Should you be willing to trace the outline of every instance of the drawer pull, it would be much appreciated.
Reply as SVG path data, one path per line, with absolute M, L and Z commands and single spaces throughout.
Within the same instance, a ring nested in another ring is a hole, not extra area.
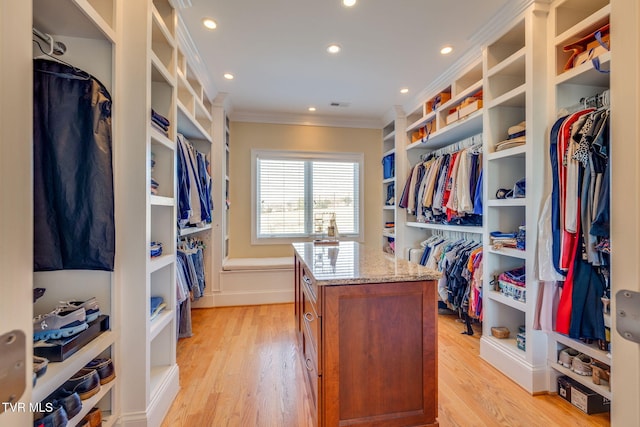
M 309 371 L 313 371 L 314 370 L 313 366 L 313 362 L 310 358 L 306 358 L 305 363 L 306 367 Z
M 310 312 L 306 312 L 304 315 L 305 319 L 309 322 L 312 322 L 314 319 L 314 315 Z

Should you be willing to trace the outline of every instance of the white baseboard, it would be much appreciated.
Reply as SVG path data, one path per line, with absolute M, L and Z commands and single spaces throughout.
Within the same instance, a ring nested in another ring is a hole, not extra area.
M 549 391 L 548 376 L 548 367 L 545 365 L 535 366 L 527 362 L 524 358 L 524 351 L 522 357 L 513 353 L 511 349 L 499 344 L 495 338 L 483 336 L 480 341 L 480 357 L 495 367 L 513 381 L 532 394 L 537 394 Z

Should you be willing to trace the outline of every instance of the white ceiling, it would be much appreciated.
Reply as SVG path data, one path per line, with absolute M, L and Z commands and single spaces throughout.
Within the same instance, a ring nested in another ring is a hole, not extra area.
M 359 0 L 353 8 L 344 7 L 341 0 L 181 0 L 188 5 L 180 10 L 180 14 L 209 74 L 208 90 L 210 94 L 229 93 L 232 119 L 252 118 L 263 121 L 349 123 L 358 126 L 381 125 L 384 117 L 395 104 L 413 108 L 417 95 L 446 70 L 470 56 L 470 49 L 478 53 L 482 35 L 495 26 L 503 25 L 505 15 L 519 12 L 524 1 L 514 0 Z M 217 20 L 218 27 L 215 31 L 206 30 L 201 23 L 204 16 Z M 343 50 L 337 55 L 327 54 L 326 47 L 331 43 L 339 43 Z M 447 56 L 439 55 L 439 49 L 445 45 L 454 46 L 454 52 Z M 330 107 L 330 102 L 347 102 L 349 107 Z M 222 77 L 228 71 L 236 78 L 230 82 Z M 406 96 L 399 93 L 401 86 L 411 90 Z M 307 111 L 308 106 L 315 106 L 318 110 L 314 114 Z

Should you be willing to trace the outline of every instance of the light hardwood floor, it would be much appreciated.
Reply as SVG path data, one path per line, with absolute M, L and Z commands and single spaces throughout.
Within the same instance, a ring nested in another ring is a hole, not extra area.
M 311 425 L 302 369 L 297 352 L 293 308 L 291 304 L 192 310 L 194 336 L 178 342 L 178 359 L 181 389 L 162 426 L 167 427 L 306 427 Z M 532 396 L 488 364 L 479 358 L 479 326 L 474 336 L 460 335 L 464 329 L 455 316 L 439 315 L 439 422 L 441 427 L 498 426 L 610 426 L 608 414 L 586 415 L 556 395 Z

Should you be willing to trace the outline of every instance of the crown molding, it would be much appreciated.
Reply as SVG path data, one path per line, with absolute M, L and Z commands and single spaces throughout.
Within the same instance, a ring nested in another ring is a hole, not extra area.
M 180 14 L 178 14 L 177 37 L 178 44 L 190 67 L 193 71 L 204 88 L 205 94 L 209 99 L 213 99 L 217 96 L 218 92 L 211 78 L 208 68 L 202 61 L 198 50 L 190 34 L 186 29 L 186 26 Z
M 234 111 L 229 114 L 231 120 L 237 122 L 267 123 L 272 124 L 336 127 L 355 128 L 382 129 L 384 125 L 381 120 L 377 119 L 361 118 L 351 118 L 305 114 L 272 113 L 248 112 Z

